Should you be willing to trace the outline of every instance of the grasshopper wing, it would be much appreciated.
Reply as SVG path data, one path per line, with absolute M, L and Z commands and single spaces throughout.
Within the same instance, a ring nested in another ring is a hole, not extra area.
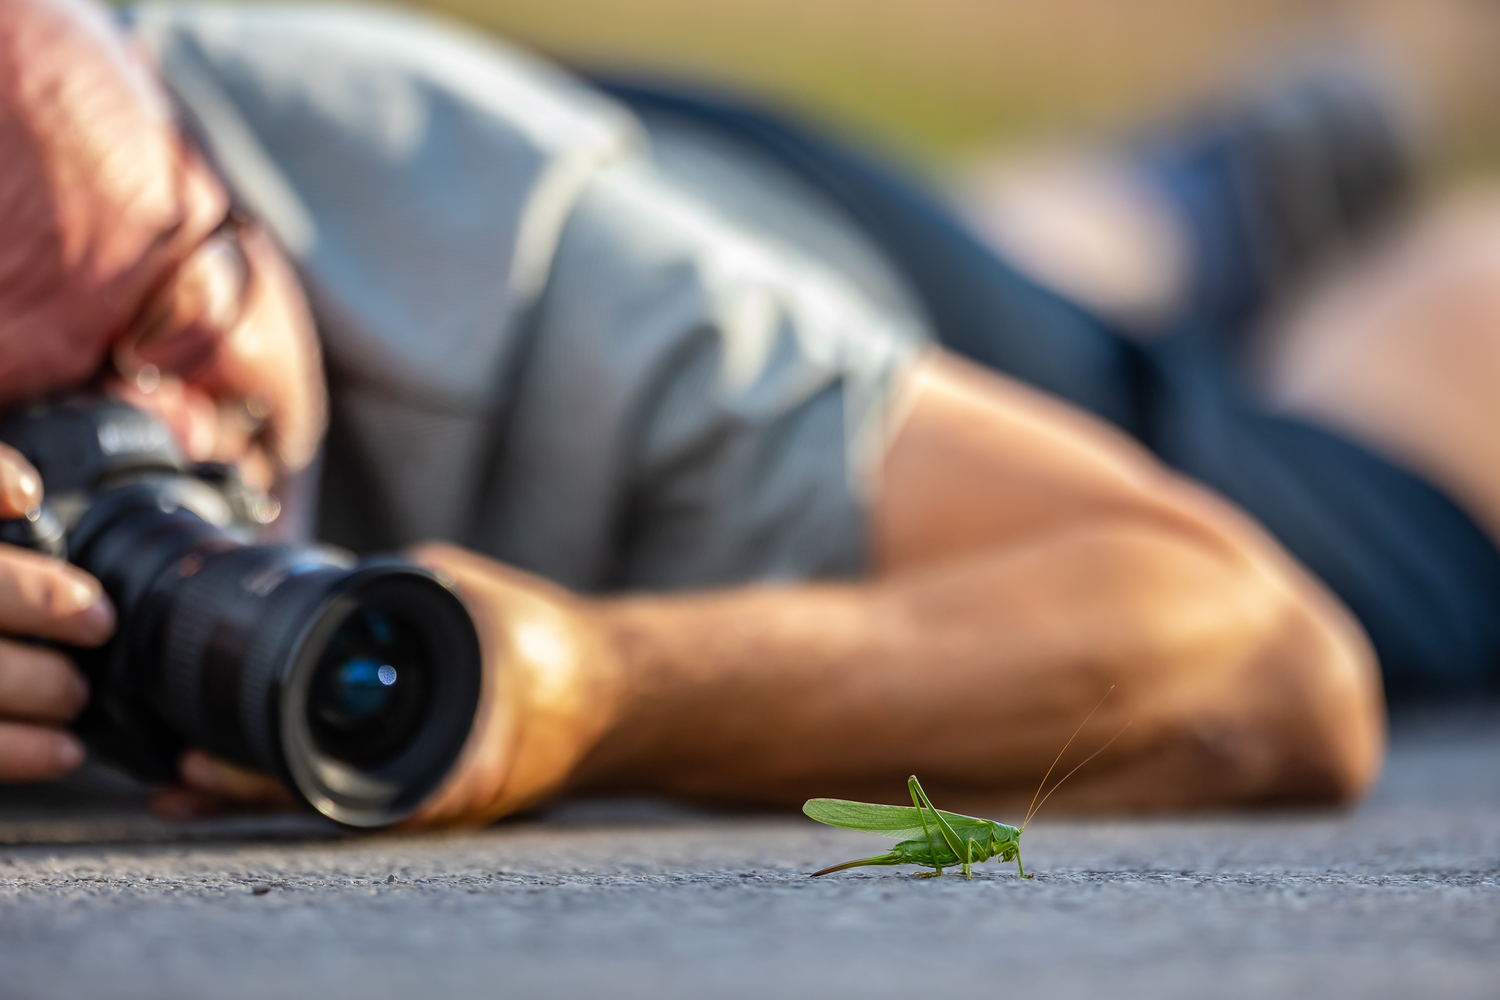
M 926 835 L 920 813 L 915 807 L 878 804 L 827 798 L 813 798 L 804 803 L 803 812 L 812 819 L 827 825 L 860 831 L 900 840 L 912 839 Z M 987 824 L 985 820 L 944 811 L 938 811 L 953 825 L 978 823 Z

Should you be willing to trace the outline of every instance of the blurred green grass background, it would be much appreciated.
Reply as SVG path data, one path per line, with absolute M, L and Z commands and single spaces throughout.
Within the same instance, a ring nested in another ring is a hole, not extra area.
M 416 0 L 579 66 L 707 79 L 768 97 L 928 160 L 947 161 L 1015 141 L 1062 132 L 1109 130 L 1186 105 L 1207 89 L 1226 83 L 1278 54 L 1342 52 L 1360 46 L 1393 63 L 1411 82 L 1429 109 L 1437 162 L 1449 170 L 1487 168 L 1500 162 L 1500 3 L 1495 0 Z

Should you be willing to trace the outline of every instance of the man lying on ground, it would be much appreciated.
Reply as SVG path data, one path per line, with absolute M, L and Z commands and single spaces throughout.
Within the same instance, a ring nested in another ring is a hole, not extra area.
M 1367 788 L 1380 767 L 1383 727 L 1380 681 L 1367 639 L 1345 607 L 1245 513 L 1166 467 L 1123 432 L 1071 405 L 938 349 L 893 257 L 828 204 L 759 173 L 736 210 L 721 145 L 697 146 L 715 181 L 705 189 L 653 162 L 637 119 L 601 94 L 505 48 L 404 15 L 335 8 L 164 6 L 134 10 L 128 38 L 103 10 L 72 0 L 0 0 L 0 402 L 98 384 L 164 417 L 193 458 L 235 461 L 260 483 L 317 485 L 319 536 L 366 551 L 404 546 L 454 580 L 479 627 L 487 664 L 483 704 L 459 766 L 416 818 L 424 824 L 482 823 L 565 790 L 621 790 L 776 804 L 814 795 L 889 798 L 913 770 L 942 800 L 1029 793 L 1069 734 L 1111 684 L 1098 731 L 1133 723 L 1112 749 L 1059 794 L 1077 808 L 1156 808 L 1349 799 Z M 55 779 L 80 765 L 85 750 L 65 728 L 88 694 L 71 662 L 28 638 L 97 645 L 113 630 L 113 612 L 97 583 L 69 566 L 9 548 L 0 557 L 0 778 Z M 178 813 L 271 794 L 263 781 L 193 753 L 160 805 Z M 0 516 L 20 516 L 41 500 L 36 475 L 8 451 L 0 457 Z

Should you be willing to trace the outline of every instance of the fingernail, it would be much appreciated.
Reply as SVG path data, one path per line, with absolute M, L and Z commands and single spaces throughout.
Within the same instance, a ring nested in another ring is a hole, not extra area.
M 77 614 L 84 634 L 83 639 L 102 642 L 114 632 L 116 624 L 116 615 L 111 600 L 95 585 L 79 581 L 74 586 L 72 596 L 78 608 Z
M 96 604 L 101 596 L 100 588 L 93 581 L 84 579 L 75 579 L 69 582 L 69 597 L 77 609 L 82 610 Z
M 27 471 L 20 471 L 10 475 L 0 477 L 3 481 L 6 502 L 13 511 L 25 512 L 39 507 L 41 500 L 41 484 L 39 479 L 34 473 Z
M 134 379 L 137 389 L 144 394 L 151 394 L 161 385 L 161 372 L 157 366 L 149 363 L 142 365 L 137 372 Z
M 71 773 L 83 764 L 86 754 L 85 750 L 81 742 L 69 735 L 61 735 L 56 742 L 54 752 L 56 765 L 63 773 Z

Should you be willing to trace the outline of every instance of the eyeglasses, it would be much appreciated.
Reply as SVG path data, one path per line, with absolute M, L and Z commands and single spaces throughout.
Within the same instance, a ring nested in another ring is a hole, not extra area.
M 151 296 L 115 346 L 114 366 L 121 376 L 135 381 L 140 390 L 152 392 L 164 368 L 187 378 L 208 361 L 219 344 L 245 317 L 250 281 L 250 267 L 240 239 L 249 220 L 241 213 L 232 208 L 221 222 Z

